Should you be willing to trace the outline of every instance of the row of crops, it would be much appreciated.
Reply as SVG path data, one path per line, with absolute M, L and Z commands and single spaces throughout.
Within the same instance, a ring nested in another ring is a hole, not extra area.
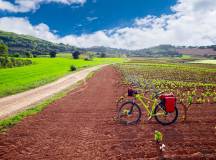
M 117 65 L 117 67 L 123 75 L 123 80 L 125 84 L 137 84 L 137 86 L 144 90 L 154 90 L 167 93 L 174 93 L 178 98 L 178 103 L 181 103 L 187 111 L 191 105 L 194 104 L 212 103 L 216 103 L 216 65 L 204 64 L 193 64 L 179 63 L 163 61 L 158 62 L 154 60 L 150 61 L 141 61 L 139 62 L 135 61 L 131 61 L 128 63 Z M 153 94 L 156 92 L 152 92 L 152 96 Z

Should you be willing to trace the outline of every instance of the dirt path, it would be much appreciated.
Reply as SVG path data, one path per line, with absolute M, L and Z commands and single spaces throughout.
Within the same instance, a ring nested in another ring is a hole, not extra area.
M 14 114 L 22 110 L 26 109 L 47 98 L 67 88 L 81 80 L 85 79 L 89 73 L 98 69 L 104 66 L 105 65 L 101 65 L 99 66 L 91 67 L 66 76 L 46 85 L 33 89 L 20 93 L 10 96 L 2 98 L 0 98 L 0 119 L 1 119 L 9 115 Z
M 34 116 L 27 118 L 12 128 L 6 133 L 0 135 L 0 160 L 20 160 L 24 159 L 39 160 L 71 160 L 78 159 L 87 160 L 124 159 L 156 159 L 157 155 L 155 143 L 153 140 L 153 133 L 156 128 L 164 133 L 166 149 L 165 155 L 169 159 L 215 159 L 216 155 L 216 138 L 215 140 L 216 130 L 215 126 L 216 118 L 216 113 L 215 106 L 194 107 L 189 116 L 188 123 L 177 122 L 177 124 L 166 127 L 157 124 L 154 119 L 148 122 L 143 120 L 139 125 L 131 126 L 124 126 L 114 121 L 115 111 L 115 99 L 127 90 L 119 86 L 120 78 L 118 73 L 111 67 L 107 67 L 102 70 L 98 71 L 94 77 L 87 82 L 88 87 L 83 92 L 72 92 L 63 98 L 57 101 L 52 104 L 42 112 Z

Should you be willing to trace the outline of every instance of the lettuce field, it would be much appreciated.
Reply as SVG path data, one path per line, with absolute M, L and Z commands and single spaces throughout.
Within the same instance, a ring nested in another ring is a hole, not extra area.
M 152 60 L 142 61 L 132 60 L 130 62 L 118 65 L 117 67 L 123 75 L 123 80 L 125 84 L 130 84 L 135 82 L 139 83 L 139 87 L 145 90 L 150 89 L 159 90 L 157 91 L 168 93 L 173 93 L 177 96 L 179 104 L 183 105 L 185 112 L 185 119 L 188 110 L 191 105 L 196 104 L 216 103 L 216 65 L 208 64 L 199 64 L 179 63 L 175 62 L 175 60 L 167 62 L 167 60 L 163 60 L 159 61 Z

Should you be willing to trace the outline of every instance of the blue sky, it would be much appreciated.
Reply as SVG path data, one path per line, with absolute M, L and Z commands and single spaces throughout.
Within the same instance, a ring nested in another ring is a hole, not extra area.
M 35 11 L 31 11 L 26 13 L 20 13 L 0 12 L 1 17 L 5 16 L 9 16 L 28 17 L 29 21 L 34 25 L 42 22 L 46 24 L 53 30 L 58 31 L 58 34 L 62 36 L 70 34 L 74 34 L 79 35 L 85 33 L 91 33 L 100 30 L 109 29 L 117 27 L 123 27 L 132 25 L 135 18 L 143 17 L 149 15 L 154 15 L 158 16 L 162 14 L 167 14 L 171 13 L 170 7 L 176 3 L 176 0 L 89 0 L 82 5 L 78 4 L 67 5 L 63 4 L 54 3 L 46 4 L 41 5 L 39 9 Z M 14 1 L 12 0 L 9 1 L 14 3 Z
M 101 46 L 117 48 L 132 49 L 139 49 L 146 48 L 162 44 L 170 44 L 178 46 L 186 45 L 187 46 L 191 45 L 196 46 L 216 44 L 216 0 L 0 0 L 0 30 L 33 36 L 53 42 L 67 44 L 79 47 L 86 47 Z

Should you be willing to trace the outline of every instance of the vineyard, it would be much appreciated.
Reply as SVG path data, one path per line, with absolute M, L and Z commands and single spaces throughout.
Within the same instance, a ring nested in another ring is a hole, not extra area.
M 117 67 L 123 75 L 123 82 L 127 85 L 132 84 L 136 84 L 136 86 L 144 90 L 151 90 L 149 96 L 154 96 L 152 95 L 156 92 L 174 93 L 177 97 L 178 103 L 182 105 L 184 109 L 184 118 L 186 121 L 187 112 L 193 104 L 197 104 L 216 103 L 216 69 L 215 65 L 207 64 L 199 64 L 179 63 L 175 61 L 171 61 L 163 60 L 157 61 L 153 60 L 133 60 L 123 64 L 117 65 Z

